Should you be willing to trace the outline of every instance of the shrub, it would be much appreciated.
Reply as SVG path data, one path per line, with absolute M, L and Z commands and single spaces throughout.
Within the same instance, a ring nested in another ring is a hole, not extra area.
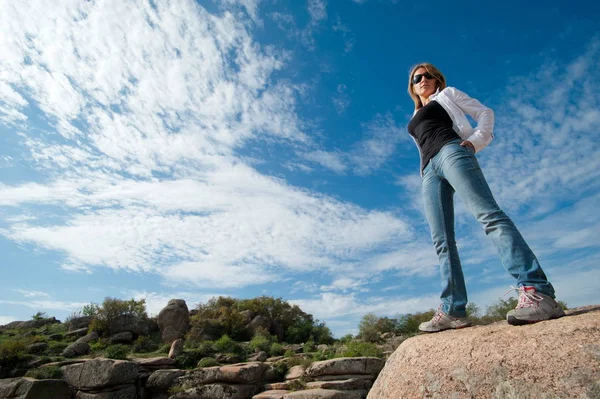
M 34 320 L 41 320 L 48 317 L 46 312 L 42 312 L 38 311 L 36 314 L 31 317 L 33 321 Z
M 295 352 L 289 349 L 284 352 L 284 357 L 287 358 L 293 357 L 295 354 Z
M 343 344 L 349 342 L 354 338 L 352 334 L 347 334 L 339 339 L 339 342 Z
M 210 341 L 206 340 L 208 341 L 203 341 L 198 344 L 196 348 L 198 352 L 205 354 L 203 355 L 208 355 L 217 352 L 214 341 Z
M 49 341 L 48 347 L 46 351 L 49 355 L 60 355 L 69 345 L 68 343 L 55 341 L 51 341 L 50 343 Z
M 230 353 L 241 353 L 241 347 L 231 338 L 227 335 L 224 335 L 220 338 L 214 342 L 214 347 L 217 351 L 221 352 Z
M 315 351 L 315 343 L 311 340 L 310 340 L 303 344 L 303 353 L 310 353 Z
M 127 301 L 114 298 L 106 297 L 101 306 L 94 304 L 87 305 L 89 308 L 84 307 L 83 312 L 86 315 L 90 315 L 94 317 L 89 328 L 90 331 L 96 331 L 101 334 L 105 334 L 110 332 L 116 319 L 121 316 L 126 315 L 134 316 L 140 319 L 147 319 L 145 299 L 137 301 L 133 299 Z
M 126 345 L 120 344 L 116 344 L 118 345 L 113 345 L 108 347 L 105 352 L 105 356 L 110 359 L 126 360 L 127 356 L 130 352 L 130 347 Z
M 57 366 L 50 366 L 46 367 L 43 367 L 36 369 L 29 370 L 25 375 L 25 377 L 29 377 L 34 378 L 39 380 L 46 379 L 62 379 L 63 375 L 61 369 Z
M 275 373 L 277 377 L 277 381 L 281 381 L 285 380 L 285 376 L 289 370 L 290 368 L 289 364 L 285 361 L 280 361 L 271 365 L 271 368 Z
M 268 352 L 271 356 L 279 356 L 283 354 L 284 354 L 284 347 L 280 343 L 274 342 L 270 345 Z
M 265 335 L 258 333 L 257 332 L 248 345 L 254 350 L 258 350 L 267 352 L 270 348 L 271 343 L 270 339 L 265 336 Z
M 0 366 L 12 367 L 16 365 L 25 359 L 26 344 L 21 341 L 17 341 L 11 340 L 0 343 Z
M 170 352 L 171 344 L 167 344 L 165 343 L 159 347 L 158 352 L 161 353 L 168 354 Z
M 91 351 L 100 351 L 106 349 L 108 346 L 108 341 L 104 339 L 100 339 L 95 342 L 89 344 L 90 346 Z
M 151 340 L 148 336 L 139 336 L 134 342 L 133 344 L 132 351 L 137 353 L 150 352 L 154 351 L 158 349 L 158 345 Z
M 218 366 L 220 365 L 218 361 L 215 359 L 211 357 L 203 357 L 199 362 L 197 366 L 200 368 L 211 367 Z
M 191 369 L 196 368 L 198 363 L 204 356 L 204 354 L 197 350 L 187 350 L 175 358 L 177 367 L 183 369 Z
M 347 350 L 343 353 L 343 357 L 361 357 L 365 356 L 372 357 L 383 357 L 383 352 L 374 344 L 369 342 L 361 341 L 352 341 L 346 344 Z

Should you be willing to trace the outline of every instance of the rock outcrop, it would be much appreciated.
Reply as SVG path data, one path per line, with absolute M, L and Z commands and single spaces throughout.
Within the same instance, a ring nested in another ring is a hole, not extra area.
M 65 381 L 53 379 L 45 380 L 39 380 L 25 377 L 25 378 L 0 379 L 0 398 L 12 398 L 35 399 L 72 399 L 72 394 L 71 389 Z
M 413 337 L 404 341 L 388 360 L 368 395 L 368 399 L 413 398 L 460 398 L 464 397 L 483 398 L 600 398 L 600 305 L 569 310 L 566 317 L 525 326 L 513 327 L 502 321 L 494 324 Z
M 184 338 L 190 327 L 189 314 L 188 308 L 186 302 L 181 299 L 170 299 L 166 307 L 161 310 L 157 318 L 157 322 L 161 332 L 163 342 L 170 344 L 177 339 Z

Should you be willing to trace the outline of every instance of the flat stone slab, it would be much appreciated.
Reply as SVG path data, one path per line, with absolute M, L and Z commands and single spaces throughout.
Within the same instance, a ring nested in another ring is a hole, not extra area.
M 285 379 L 288 380 L 292 380 L 297 379 L 303 376 L 305 371 L 305 367 L 301 365 L 297 365 L 290 368 L 286 374 Z
M 257 390 L 256 386 L 252 385 L 226 384 L 209 384 L 189 389 L 184 392 L 178 393 L 169 397 L 169 399 L 245 399 L 252 398 Z
M 312 380 L 317 381 L 330 381 L 341 380 L 356 379 L 360 379 L 369 381 L 373 382 L 375 376 L 371 375 L 355 374 L 350 374 L 348 375 L 325 375 L 312 377 Z
M 137 378 L 139 367 L 136 363 L 127 361 L 99 358 L 90 360 L 84 363 L 64 366 L 60 369 L 63 371 L 63 379 L 70 385 L 77 388 L 86 390 L 99 389 L 116 385 L 132 383 Z
M 60 367 L 75 364 L 86 363 L 84 362 L 88 361 L 92 359 L 75 359 L 71 360 L 67 360 L 56 362 L 47 363 L 40 366 L 41 367 Z
M 257 384 L 262 382 L 265 371 L 268 369 L 268 365 L 260 362 L 253 362 L 249 363 L 244 363 L 233 365 L 220 366 L 203 368 L 190 371 L 182 378 L 186 384 L 193 386 L 202 385 L 219 382 L 241 384 Z
M 263 392 L 252 397 L 252 399 L 283 399 L 284 395 L 288 393 L 290 393 L 290 391 L 286 390 L 268 390 Z
M 308 382 L 306 385 L 309 389 L 313 389 L 317 388 L 339 390 L 369 390 L 373 383 L 371 381 L 364 379 L 349 379 L 345 380 L 319 381 Z
M 298 391 L 286 394 L 283 397 L 283 399 L 362 399 L 366 398 L 367 391 L 343 391 L 339 390 L 319 389 L 307 389 L 309 390 Z
M 92 393 L 80 391 L 76 393 L 75 398 L 78 399 L 137 399 L 137 391 L 135 385 L 131 385 L 112 391 L 98 392 Z
M 132 359 L 131 361 L 136 363 L 143 367 L 154 367 L 171 366 L 175 365 L 176 361 L 168 357 L 154 357 L 152 358 L 140 358 Z
M 327 375 L 363 374 L 377 375 L 383 368 L 385 364 L 385 360 L 373 357 L 356 357 L 354 358 L 341 358 L 315 362 L 305 370 L 305 374 L 312 377 Z

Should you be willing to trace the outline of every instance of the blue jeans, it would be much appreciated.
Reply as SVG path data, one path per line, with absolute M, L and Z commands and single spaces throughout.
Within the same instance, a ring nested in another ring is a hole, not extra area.
M 455 240 L 453 195 L 456 191 L 472 214 L 483 226 L 485 232 L 492 240 L 499 254 L 503 267 L 518 281 L 517 286 L 533 286 L 537 291 L 554 298 L 554 289 L 547 279 L 537 259 L 510 218 L 499 208 L 487 183 L 473 151 L 467 147 L 460 146 L 461 140 L 457 139 L 448 143 L 433 157 L 425 168 L 422 180 L 422 190 L 426 215 L 431 231 L 434 246 L 439 257 L 442 282 L 442 292 L 441 296 L 443 312 L 454 317 L 462 317 L 466 316 L 467 293 L 462 269 Z

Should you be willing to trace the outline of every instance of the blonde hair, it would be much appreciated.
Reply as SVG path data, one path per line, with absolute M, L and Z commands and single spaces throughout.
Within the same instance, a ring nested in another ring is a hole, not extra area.
M 429 73 L 435 77 L 436 83 L 436 89 L 443 90 L 446 86 L 446 80 L 444 76 L 440 70 L 430 63 L 419 63 L 412 67 L 409 75 L 408 86 L 408 93 L 413 100 L 415 104 L 415 110 L 420 109 L 423 105 L 419 96 L 414 92 L 413 87 L 412 80 L 415 73 L 419 68 L 423 68 Z

